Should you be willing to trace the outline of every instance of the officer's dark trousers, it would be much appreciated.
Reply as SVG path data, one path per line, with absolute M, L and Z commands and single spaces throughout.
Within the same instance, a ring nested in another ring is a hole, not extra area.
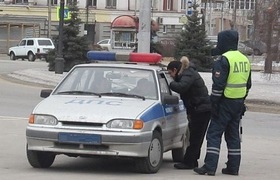
M 211 112 L 209 111 L 210 112 L 192 113 L 189 116 L 189 124 L 190 136 L 189 138 L 190 144 L 187 149 L 185 155 L 184 159 L 184 163 L 189 165 L 192 166 L 198 166 L 198 162 L 197 161 L 200 157 L 201 148 L 205 135 L 209 122 L 211 116 Z
M 239 128 L 241 108 L 244 102 L 244 101 L 240 99 L 236 100 L 223 98 L 219 104 L 219 108 L 218 117 L 212 117 L 208 130 L 207 135 L 207 151 L 205 159 L 205 166 L 208 171 L 216 172 L 219 156 L 220 150 L 221 138 L 224 132 L 226 142 L 228 150 L 228 156 L 227 167 L 230 171 L 237 172 L 239 171 L 240 162 L 241 158 L 241 148 L 240 141 Z

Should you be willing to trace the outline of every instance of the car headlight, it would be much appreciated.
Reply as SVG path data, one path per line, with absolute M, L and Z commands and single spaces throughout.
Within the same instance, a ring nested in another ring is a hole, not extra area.
M 30 114 L 29 122 L 30 124 L 34 124 L 49 125 L 53 125 L 53 126 L 58 124 L 58 120 L 54 117 L 49 115 L 36 115 L 32 114 L 31 116 Z
M 107 123 L 107 127 L 109 128 L 124 129 L 142 129 L 144 125 L 144 122 L 141 120 L 136 120 L 120 119 L 115 119 Z

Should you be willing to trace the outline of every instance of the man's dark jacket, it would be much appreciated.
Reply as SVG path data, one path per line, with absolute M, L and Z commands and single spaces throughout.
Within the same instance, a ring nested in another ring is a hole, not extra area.
M 190 66 L 182 72 L 180 76 L 179 74 L 175 79 L 175 81 L 171 82 L 170 85 L 171 90 L 172 90 L 180 94 L 182 100 L 183 100 L 184 104 L 187 109 L 187 114 L 198 113 L 202 112 L 211 111 L 211 106 L 210 99 L 208 93 L 207 87 L 206 87 L 204 82 L 200 75 L 193 66 Z

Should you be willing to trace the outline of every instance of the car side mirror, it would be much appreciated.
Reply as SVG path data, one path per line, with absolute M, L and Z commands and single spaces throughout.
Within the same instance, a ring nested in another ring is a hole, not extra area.
M 163 94 L 163 104 L 165 104 L 174 105 L 179 103 L 179 97 L 178 96 L 174 96 L 165 94 L 164 96 Z
M 42 91 L 41 89 L 40 97 L 45 98 L 49 97 L 52 92 L 52 89 L 43 89 Z

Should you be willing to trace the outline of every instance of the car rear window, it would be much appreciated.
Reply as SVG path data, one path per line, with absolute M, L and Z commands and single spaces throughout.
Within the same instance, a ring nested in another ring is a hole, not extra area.
M 52 42 L 49 40 L 38 40 L 38 44 L 42 46 L 52 46 Z

